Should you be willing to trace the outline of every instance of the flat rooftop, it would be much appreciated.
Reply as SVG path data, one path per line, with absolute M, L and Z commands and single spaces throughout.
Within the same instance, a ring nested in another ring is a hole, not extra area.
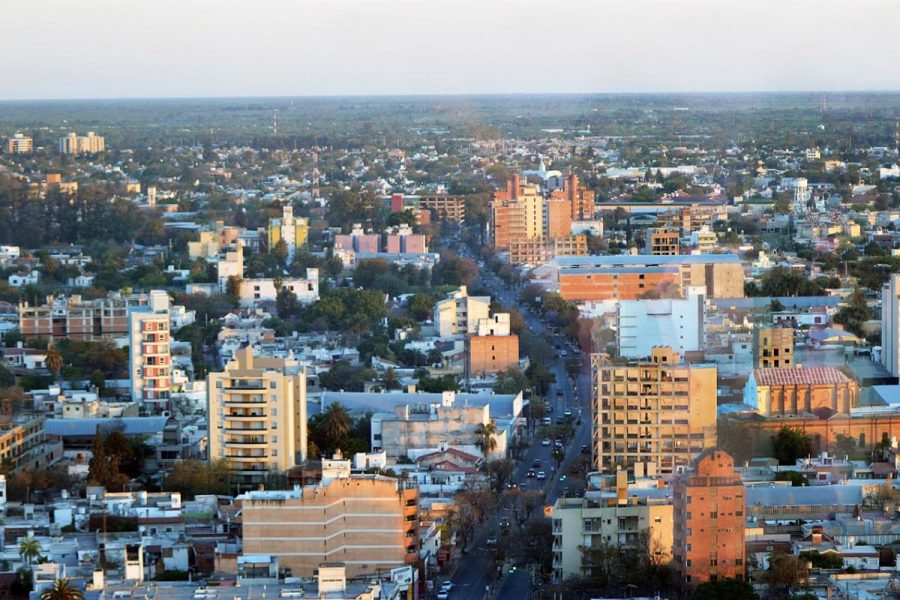
M 556 257 L 555 262 L 559 268 L 569 267 L 573 268 L 639 265 L 669 265 L 692 264 L 708 264 L 712 263 L 723 264 L 741 264 L 741 258 L 736 254 L 725 253 L 721 254 L 677 255 L 626 255 L 578 256 Z

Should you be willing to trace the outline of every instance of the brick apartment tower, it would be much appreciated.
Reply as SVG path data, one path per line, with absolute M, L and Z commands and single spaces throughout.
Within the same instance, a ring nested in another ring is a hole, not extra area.
M 735 471 L 732 457 L 724 451 L 711 448 L 698 457 L 693 471 L 681 474 L 674 482 L 674 563 L 688 585 L 693 588 L 704 582 L 728 579 L 743 579 L 745 572 L 745 491 L 739 474 Z

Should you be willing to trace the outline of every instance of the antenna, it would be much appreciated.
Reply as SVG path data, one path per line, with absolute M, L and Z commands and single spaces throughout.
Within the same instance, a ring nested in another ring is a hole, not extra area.
M 320 198 L 320 175 L 318 166 L 318 162 L 320 147 L 315 146 L 312 153 L 313 163 L 313 172 L 312 170 L 313 182 L 312 193 L 314 202 Z
M 273 125 L 272 123 L 273 136 L 277 136 L 277 109 L 274 109 L 273 112 Z

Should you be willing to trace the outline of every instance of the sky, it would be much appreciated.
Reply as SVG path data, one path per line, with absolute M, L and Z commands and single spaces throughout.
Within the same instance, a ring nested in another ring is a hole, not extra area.
M 589 93 L 900 90 L 900 43 L 897 38 L 900 2 L 895 0 L 277 0 L 1 0 L 0 5 L 0 99 L 132 98 L 161 97 L 552 93 Z

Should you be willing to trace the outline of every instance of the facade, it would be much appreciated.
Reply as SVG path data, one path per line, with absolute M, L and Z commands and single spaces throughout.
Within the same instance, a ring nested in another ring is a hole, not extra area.
M 380 251 L 380 236 L 377 234 L 366 234 L 363 229 L 361 224 L 353 224 L 352 229 L 350 234 L 342 234 L 335 236 L 335 240 L 334 247 L 335 251 L 340 250 L 351 250 L 356 253 L 376 253 Z
M 285 205 L 282 210 L 282 217 L 270 218 L 267 232 L 268 246 L 269 252 L 272 252 L 279 241 L 283 241 L 287 249 L 287 263 L 292 262 L 298 249 L 307 245 L 309 227 L 308 219 L 304 217 L 294 217 L 293 212 L 293 206 Z
M 512 180 L 508 181 L 506 189 L 494 193 L 491 208 L 494 243 L 494 247 L 499 250 L 508 250 L 511 240 L 542 240 L 544 236 L 544 201 L 538 185 L 522 183 L 519 176 L 515 175 Z
M 694 471 L 681 474 L 676 480 L 674 486 L 674 563 L 687 584 L 692 588 L 704 582 L 728 579 L 743 579 L 745 572 L 745 492 L 743 484 L 730 455 L 720 450 L 710 449 L 697 459 Z
M 566 300 L 581 302 L 638 298 L 640 291 L 660 285 L 677 286 L 676 297 L 680 297 L 684 290 L 691 286 L 706 286 L 707 298 L 744 298 L 744 271 L 740 257 L 734 254 L 702 254 L 669 256 L 636 255 L 559 257 L 553 262 L 560 293 Z M 636 290 L 622 286 L 623 282 L 636 286 Z M 637 287 L 643 280 L 644 288 Z
M 653 347 L 669 345 L 680 354 L 701 350 L 705 342 L 705 288 L 696 287 L 687 289 L 684 299 L 658 299 L 622 300 L 617 303 L 617 319 L 616 340 L 618 357 L 626 358 L 642 358 L 651 355 Z
M 249 307 L 258 302 L 275 301 L 279 290 L 276 286 L 276 280 L 272 278 L 263 278 L 259 279 L 241 279 L 239 286 L 239 297 L 241 306 Z M 281 280 L 281 287 L 290 291 L 296 295 L 298 301 L 304 304 L 315 302 L 319 296 L 319 273 L 317 268 L 307 268 L 305 279 L 297 278 L 290 278 Z
M 444 338 L 475 333 L 480 319 L 489 319 L 490 303 L 490 296 L 469 296 L 466 286 L 461 286 L 458 290 L 453 292 L 446 298 L 437 302 L 434 308 L 434 325 L 438 336 Z
M 244 556 L 271 555 L 278 558 L 278 568 L 289 569 L 294 577 L 312 577 L 323 561 L 339 560 L 346 565 L 348 576 L 371 574 L 417 563 L 419 557 L 418 514 L 418 492 L 415 484 L 377 475 L 349 475 L 349 461 L 322 461 L 346 463 L 346 469 L 332 477 L 324 478 L 321 484 L 285 491 L 253 491 L 240 496 Z
M 509 315 L 505 313 L 494 314 L 493 319 L 483 319 L 479 324 L 477 333 L 469 337 L 469 373 L 473 376 L 482 376 L 499 373 L 519 364 L 519 340 L 517 335 L 509 333 Z M 495 319 L 506 317 L 506 325 L 496 330 L 483 321 L 495 323 Z
M 534 265 L 544 264 L 558 256 L 584 256 L 588 254 L 587 236 L 581 234 L 548 240 L 542 239 L 522 239 L 510 240 L 508 247 L 508 261 L 513 264 Z
M 744 403 L 757 407 L 761 415 L 795 415 L 814 412 L 824 409 L 843 414 L 849 414 L 851 409 L 857 405 L 859 400 L 859 387 L 856 381 L 835 367 L 763 368 L 754 370 L 747 382 L 744 394 Z
M 243 257 L 243 247 L 239 242 L 233 250 L 226 251 L 223 256 L 220 256 L 217 261 L 217 277 L 220 293 L 226 293 L 229 278 L 234 277 L 238 279 L 243 279 L 244 272 Z
M 44 423 L 46 419 L 42 416 L 21 416 L 10 420 L 6 419 L 0 428 L 0 462 L 9 464 L 12 470 L 45 468 L 62 457 L 62 444 L 48 444 L 48 437 L 44 430 Z
M 889 281 L 882 287 L 882 313 L 881 326 L 882 364 L 894 378 L 900 376 L 900 274 L 892 274 Z
M 651 229 L 646 232 L 646 249 L 649 254 L 657 256 L 676 256 L 680 254 L 680 229 L 664 228 L 659 228 Z
M 141 403 L 151 412 L 157 414 L 169 408 L 171 387 L 170 318 L 168 294 L 163 291 L 155 290 L 150 292 L 149 304 L 142 306 L 130 307 L 128 312 L 129 328 L 130 386 L 132 400 Z
M 611 546 L 619 548 L 637 548 L 642 544 L 647 544 L 647 550 L 661 564 L 669 563 L 672 556 L 674 519 L 672 499 L 633 495 L 637 491 L 629 488 L 626 471 L 618 471 L 616 475 L 616 493 L 612 495 L 590 491 L 580 498 L 559 498 L 553 506 L 552 520 L 553 542 L 553 580 L 559 582 L 574 577 L 590 576 L 591 567 L 591 549 Z
M 20 133 L 16 133 L 6 141 L 6 152 L 9 154 L 30 154 L 33 150 L 33 139 Z
M 59 152 L 63 154 L 96 154 L 105 151 L 105 137 L 96 135 L 94 132 L 89 131 L 86 136 L 80 136 L 73 132 L 58 140 Z
M 412 229 L 407 224 L 403 224 L 385 235 L 385 250 L 389 253 L 425 253 L 427 249 L 424 235 L 413 233 Z
M 466 196 L 438 195 L 411 196 L 400 194 L 394 194 L 389 198 L 392 214 L 406 210 L 433 213 L 438 221 L 447 221 L 461 224 L 465 223 L 466 205 Z
M 794 362 L 794 328 L 782 327 L 759 327 L 754 330 L 756 357 L 756 366 L 760 368 L 790 368 L 796 366 Z
M 233 360 L 227 363 L 223 372 L 210 373 L 207 378 L 207 389 L 209 432 L 209 456 L 211 460 L 223 459 L 241 478 L 242 483 L 252 484 L 263 480 L 268 473 L 283 472 L 306 459 L 307 438 L 306 373 L 295 360 L 253 356 L 252 347 L 248 346 L 237 351 Z
M 592 355 L 593 396 L 592 401 L 592 431 L 594 466 L 598 470 L 608 472 L 618 467 L 627 468 L 642 462 L 644 472 L 653 475 L 671 474 L 688 465 L 706 449 L 716 445 L 717 371 L 715 365 L 693 365 L 680 362 L 678 353 L 667 347 L 653 348 L 650 360 L 633 361 L 623 364 L 612 364 L 601 355 Z
M 129 308 L 148 305 L 150 298 L 147 294 L 126 296 L 114 295 L 104 299 L 84 300 L 80 295 L 49 297 L 43 306 L 31 306 L 27 303 L 20 303 L 19 308 L 19 328 L 25 338 L 40 336 L 53 340 L 66 338 L 81 341 L 95 341 L 107 338 L 125 336 L 129 333 Z
M 549 199 L 554 200 L 558 199 L 563 200 L 570 206 L 572 221 L 578 221 L 593 220 L 594 216 L 594 211 L 595 193 L 591 190 L 584 188 L 580 186 L 579 178 L 574 174 L 570 174 L 564 179 L 562 190 L 553 190 Z

